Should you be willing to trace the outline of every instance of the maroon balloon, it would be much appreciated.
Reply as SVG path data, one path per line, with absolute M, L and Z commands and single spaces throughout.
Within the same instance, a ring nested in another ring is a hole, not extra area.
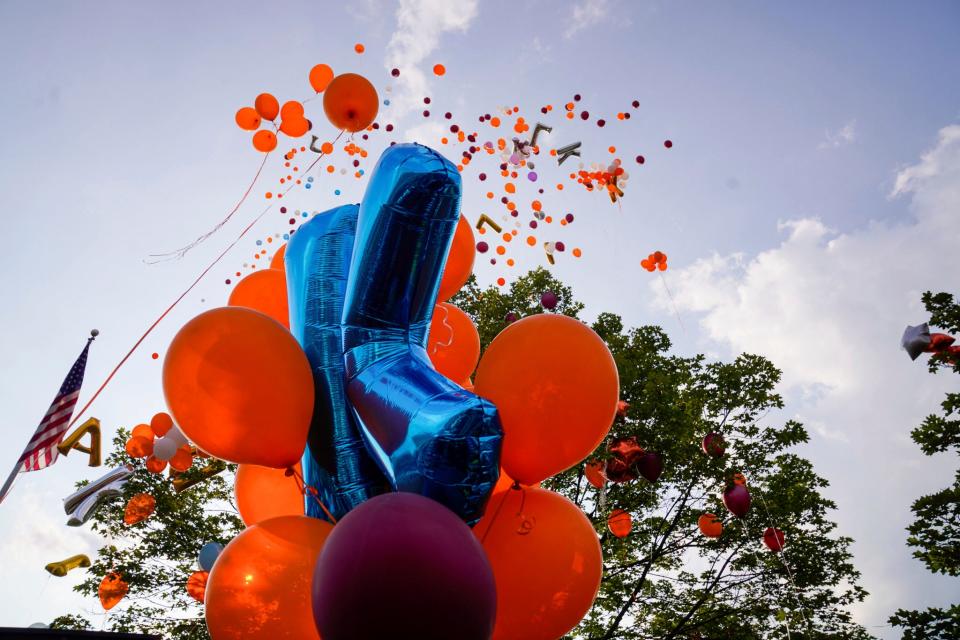
M 641 457 L 636 464 L 636 468 L 640 475 L 650 482 L 656 482 L 660 476 L 664 468 L 663 458 L 661 454 L 654 452 L 647 452 Z
M 726 489 L 723 494 L 723 502 L 727 509 L 734 515 L 741 518 L 745 516 L 750 508 L 751 500 L 749 492 L 745 486 L 738 484 L 734 484 Z
M 541 303 L 544 308 L 550 310 L 554 309 L 558 303 L 558 296 L 554 293 L 550 291 L 546 291 L 541 294 Z
M 318 559 L 314 575 L 312 597 L 314 617 L 319 633 L 324 640 L 357 640 L 391 638 L 487 640 L 492 635 L 496 611 L 496 592 L 493 574 L 482 547 L 467 525 L 450 510 L 433 500 L 413 493 L 388 493 L 368 500 L 341 519 L 328 538 Z
M 785 536 L 782 531 L 774 527 L 769 527 L 764 531 L 763 538 L 763 542 L 771 551 L 778 552 L 782 550 L 785 542 Z
M 705 453 L 712 458 L 718 458 L 725 454 L 726 447 L 726 443 L 722 435 L 714 432 L 709 432 L 703 439 L 702 444 L 702 448 Z

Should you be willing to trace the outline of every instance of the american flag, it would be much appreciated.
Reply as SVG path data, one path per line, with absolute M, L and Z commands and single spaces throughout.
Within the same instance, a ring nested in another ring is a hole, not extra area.
M 18 474 L 43 469 L 53 464 L 59 456 L 57 446 L 62 440 L 69 426 L 72 415 L 77 402 L 85 371 L 89 348 L 93 339 L 92 336 L 64 380 L 57 394 L 7 480 L 0 491 L 0 503 L 4 500 Z

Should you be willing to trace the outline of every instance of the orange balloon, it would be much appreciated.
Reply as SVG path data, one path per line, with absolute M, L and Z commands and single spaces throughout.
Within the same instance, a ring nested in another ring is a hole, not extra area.
M 254 106 L 257 113 L 264 119 L 271 121 L 275 119 L 279 112 L 280 105 L 276 98 L 272 95 L 268 93 L 262 93 L 256 97 Z
M 632 531 L 632 518 L 629 512 L 622 509 L 615 509 L 608 517 L 607 523 L 609 531 L 618 538 L 624 538 Z
M 434 74 L 438 76 L 443 76 L 446 71 L 444 64 L 435 64 L 433 68 Z
M 254 148 L 265 153 L 269 152 L 275 149 L 277 145 L 277 140 L 276 136 L 272 131 L 264 130 L 260 130 L 255 133 L 252 139 Z
M 376 117 L 379 107 L 379 99 L 376 91 L 372 84 L 365 77 L 352 73 L 346 73 L 335 77 L 329 84 L 324 93 L 323 103 L 325 114 L 334 127 L 351 132 L 361 131 L 371 124 Z
M 248 107 L 243 107 L 236 112 L 235 120 L 239 127 L 245 130 L 249 130 L 254 131 L 261 125 L 261 117 L 254 108 Z
M 272 258 L 270 264 L 270 269 L 276 269 L 281 271 L 285 271 L 285 264 L 284 259 L 286 247 L 286 243 L 279 248 Z
M 154 415 L 150 423 L 151 430 L 156 437 L 162 437 L 166 435 L 173 426 L 172 418 L 166 412 L 161 412 Z
M 472 392 L 474 391 L 474 386 L 472 381 L 469 377 L 458 383 L 462 387 L 466 390 Z
M 285 120 L 289 119 L 291 120 L 303 118 L 304 114 L 304 106 L 298 101 L 292 100 L 284 103 L 280 110 L 281 119 Z
M 155 435 L 150 426 L 146 424 L 140 424 L 133 428 L 131 433 L 131 437 L 141 437 L 152 441 Z
M 430 359 L 437 371 L 455 382 L 469 377 L 473 372 L 479 359 L 480 351 L 480 340 L 478 332 L 470 317 L 456 306 L 446 303 L 439 303 L 435 307 L 429 333 L 427 351 Z
M 741 473 L 735 473 L 733 476 L 733 480 L 734 484 L 745 486 L 747 484 L 745 476 Z
M 245 524 L 249 526 L 274 517 L 293 515 L 304 515 L 304 497 L 294 476 L 285 475 L 285 470 L 246 464 L 240 464 L 235 477 L 235 494 L 237 507 Z M 296 473 L 300 473 L 300 463 L 295 466 Z
M 472 272 L 476 251 L 473 232 L 469 223 L 465 217 L 461 215 L 451 246 L 442 277 L 437 298 L 438 302 L 446 301 L 462 288 Z
M 203 604 L 209 575 L 208 571 L 195 571 L 188 579 L 186 586 L 187 594 L 199 602 Z
M 125 506 L 124 523 L 128 525 L 136 524 L 148 518 L 154 512 L 156 505 L 156 501 L 154 497 L 147 493 L 140 493 L 131 497 Z
M 231 293 L 227 305 L 238 307 L 244 307 L 258 311 L 272 318 L 289 330 L 289 316 L 285 272 L 273 268 L 254 271 L 239 281 Z
M 606 435 L 615 417 L 619 395 L 619 383 L 616 365 L 607 347 L 596 333 L 575 319 L 555 314 L 540 314 L 526 317 L 507 326 L 492 342 L 483 354 L 475 378 L 476 393 L 493 402 L 498 409 L 504 432 L 501 464 L 510 476 L 525 484 L 541 481 L 576 464 L 593 451 Z
M 119 574 L 111 572 L 105 575 L 100 584 L 98 590 L 98 595 L 102 605 L 105 610 L 109 610 L 119 603 L 127 593 L 129 589 L 128 584 L 123 580 Z
M 132 458 L 145 458 L 153 453 L 153 440 L 140 436 L 134 436 L 127 440 L 125 446 L 125 450 Z
M 285 119 L 281 122 L 280 131 L 289 136 L 294 138 L 303 136 L 305 134 L 310 130 L 311 124 L 308 120 L 302 117 L 297 117 L 295 118 Z
M 232 540 L 218 557 L 209 577 L 206 590 L 206 620 L 211 637 L 216 640 L 273 640 L 277 638 L 304 640 L 320 640 L 312 614 L 311 587 L 315 564 L 325 541 L 334 526 L 322 520 L 305 516 L 285 516 L 264 521 L 249 527 Z
M 161 473 L 165 469 L 167 465 L 167 461 L 158 459 L 151 455 L 147 460 L 145 465 L 148 471 L 152 473 Z
M 720 519 L 715 514 L 709 513 L 701 515 L 698 519 L 698 527 L 703 535 L 710 538 L 718 538 L 722 533 L 723 525 Z
M 205 312 L 188 322 L 173 339 L 167 352 L 163 368 L 163 388 L 168 407 L 185 435 L 199 447 L 215 457 L 230 461 L 282 468 L 295 464 L 303 453 L 314 406 L 314 384 L 309 362 L 293 336 L 268 316 L 243 307 L 222 307 Z
M 176 471 L 182 472 L 186 471 L 192 466 L 194 457 L 190 445 L 184 445 L 179 447 L 174 455 L 169 461 L 171 468 Z
M 590 608 L 599 589 L 602 571 L 602 555 L 596 531 L 581 510 L 566 498 L 548 490 L 527 487 L 521 490 L 509 490 L 493 494 L 487 513 L 474 529 L 485 550 L 495 577 L 497 593 L 497 616 L 492 640 L 556 640 L 575 627 Z
M 585 463 L 584 473 L 589 483 L 594 487 L 599 489 L 605 486 L 607 479 L 605 469 L 606 464 L 602 461 L 593 461 Z
M 325 64 L 320 63 L 314 66 L 309 73 L 309 81 L 313 89 L 318 93 L 323 92 L 327 87 L 333 78 L 334 74 L 332 68 Z

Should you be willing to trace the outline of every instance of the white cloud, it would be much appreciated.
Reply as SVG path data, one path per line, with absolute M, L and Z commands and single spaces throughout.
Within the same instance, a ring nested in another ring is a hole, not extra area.
M 909 432 L 926 414 L 937 411 L 944 392 L 956 389 L 956 379 L 949 375 L 930 376 L 921 360 L 913 364 L 897 344 L 904 326 L 927 320 L 919 298 L 924 290 L 958 292 L 960 225 L 960 125 L 942 128 L 936 145 L 917 162 L 896 174 L 890 196 L 909 198 L 909 217 L 897 223 L 873 222 L 863 228 L 841 234 L 814 217 L 788 221 L 778 225 L 785 236 L 780 245 L 751 257 L 739 254 L 709 256 L 671 274 L 670 286 L 679 309 L 697 314 L 705 347 L 725 347 L 729 354 L 745 351 L 768 356 L 782 371 L 788 411 L 803 417 L 814 437 L 805 452 L 832 484 L 827 495 L 837 501 L 841 532 L 855 537 L 856 561 L 871 597 L 856 613 L 865 624 L 882 625 L 895 607 L 946 604 L 951 587 L 944 578 L 927 573 L 906 547 L 904 527 L 912 518 L 908 508 L 913 499 L 947 485 L 957 461 L 951 456 L 924 457 L 909 439 Z M 661 287 L 650 287 L 659 307 L 671 308 Z
M 570 24 L 564 33 L 564 37 L 569 39 L 578 32 L 582 30 L 600 23 L 608 16 L 610 8 L 610 4 L 609 0 L 584 0 L 574 6 L 569 20 Z
M 835 132 L 825 131 L 825 140 L 819 143 L 818 149 L 822 150 L 840 147 L 854 142 L 856 138 L 856 121 L 852 120 Z
M 422 98 L 429 94 L 429 83 L 422 67 L 427 57 L 437 49 L 442 34 L 452 31 L 466 31 L 477 14 L 478 4 L 476 0 L 401 0 L 396 11 L 397 27 L 390 40 L 387 48 L 386 69 L 400 69 L 400 75 L 395 84 L 396 91 L 391 99 L 396 116 L 400 117 L 419 105 Z M 433 61 L 426 64 L 432 69 Z

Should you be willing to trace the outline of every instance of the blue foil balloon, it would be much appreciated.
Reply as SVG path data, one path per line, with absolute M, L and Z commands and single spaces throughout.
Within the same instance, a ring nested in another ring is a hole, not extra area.
M 366 442 L 394 490 L 418 493 L 439 501 L 472 525 L 481 517 L 487 499 L 498 477 L 502 430 L 495 405 L 463 389 L 434 370 L 426 351 L 427 337 L 441 276 L 460 215 L 461 178 L 454 165 L 436 152 L 422 145 L 402 144 L 385 150 L 370 180 L 357 220 L 356 236 L 343 305 L 342 332 L 347 394 Z
M 317 490 L 317 497 L 337 519 L 366 500 L 387 490 L 387 482 L 367 451 L 345 394 L 345 379 L 340 320 L 355 234 L 358 205 L 347 205 L 319 214 L 299 228 L 288 243 L 285 258 L 291 331 L 303 348 L 312 367 L 315 386 L 315 406 L 306 449 L 301 463 L 305 484 Z M 326 519 L 321 507 L 312 496 L 306 496 L 306 515 Z

